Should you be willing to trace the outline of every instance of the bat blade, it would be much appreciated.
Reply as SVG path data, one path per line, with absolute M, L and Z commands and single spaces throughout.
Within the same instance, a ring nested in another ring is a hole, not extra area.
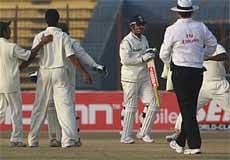
M 155 101 L 156 101 L 156 104 L 159 108 L 160 106 L 160 100 L 158 90 L 159 85 L 157 77 L 156 69 L 155 66 L 154 59 L 151 59 L 151 60 L 147 62 L 147 66 L 150 78 L 151 85 L 153 89 Z

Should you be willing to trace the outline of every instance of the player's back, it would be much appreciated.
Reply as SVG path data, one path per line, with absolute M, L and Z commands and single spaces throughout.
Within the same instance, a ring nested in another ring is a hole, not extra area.
M 41 50 L 40 57 L 40 67 L 49 69 L 63 67 L 66 63 L 66 57 L 67 57 L 73 54 L 71 47 L 70 37 L 65 33 L 61 31 L 61 29 L 54 27 L 48 27 L 47 29 L 41 32 L 35 37 L 33 45 L 34 46 L 39 42 L 42 36 L 42 35 L 46 35 L 50 34 L 53 35 L 53 41 L 44 46 Z

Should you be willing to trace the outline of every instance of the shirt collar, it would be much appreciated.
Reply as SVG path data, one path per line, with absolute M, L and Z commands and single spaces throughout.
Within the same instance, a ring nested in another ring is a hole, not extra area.
M 49 31 L 63 31 L 59 28 L 57 27 L 47 27 L 46 30 Z
M 130 32 L 132 37 L 140 41 L 142 40 L 142 36 L 141 34 L 141 38 L 140 38 L 134 34 L 135 33 Z
M 188 23 L 186 22 L 190 22 L 194 19 L 190 18 L 181 18 L 177 20 L 177 22 Z

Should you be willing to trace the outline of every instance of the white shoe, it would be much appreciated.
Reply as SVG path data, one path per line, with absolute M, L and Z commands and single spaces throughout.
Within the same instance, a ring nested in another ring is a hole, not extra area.
M 178 143 L 174 140 L 169 143 L 170 148 L 174 149 L 177 153 L 183 153 L 184 149 L 184 148 L 177 144 Z
M 199 149 L 185 149 L 184 152 L 184 154 L 188 155 L 189 154 L 200 154 L 201 152 L 201 150 Z
M 140 132 L 137 132 L 136 137 L 138 139 L 142 139 L 144 137 L 141 133 L 140 135 Z
M 130 137 L 125 137 L 127 138 L 123 138 L 119 141 L 122 143 L 126 144 L 130 144 L 134 143 L 134 139 Z
M 145 135 L 142 139 L 144 142 L 148 143 L 152 143 L 153 141 L 153 140 L 150 135 Z
M 39 143 L 37 142 L 32 142 L 34 143 L 30 143 L 29 146 L 30 147 L 32 148 L 39 147 Z
M 172 134 L 165 137 L 168 142 L 171 142 L 172 140 L 176 140 L 177 136 L 178 138 L 178 133 L 176 132 Z

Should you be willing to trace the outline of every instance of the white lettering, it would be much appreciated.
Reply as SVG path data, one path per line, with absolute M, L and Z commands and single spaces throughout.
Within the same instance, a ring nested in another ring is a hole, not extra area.
M 170 112 L 168 117 L 169 119 L 169 123 L 174 124 L 176 123 L 176 121 L 178 114 L 175 112 L 171 112 L 171 114 Z
M 203 109 L 205 108 L 201 108 L 198 112 L 197 114 L 197 118 L 198 122 L 205 120 L 206 114 L 205 110 Z
M 88 124 L 88 118 L 89 120 L 88 115 L 88 107 L 86 105 L 82 104 L 78 104 L 75 106 L 75 110 L 82 112 L 81 113 L 81 117 L 80 115 L 81 119 L 81 123 L 84 124 Z
M 216 103 L 215 103 L 212 101 L 211 100 L 207 114 L 207 116 L 206 120 L 209 121 L 220 121 L 221 119 L 221 113 L 220 115 L 221 111 L 221 108 L 216 105 Z M 217 114 L 218 113 L 220 114 Z
M 89 124 L 96 124 L 96 112 L 99 111 L 105 111 L 106 115 L 105 117 L 106 119 L 106 124 L 113 124 L 113 111 L 111 106 L 107 104 L 90 104 L 88 110 L 89 108 Z

